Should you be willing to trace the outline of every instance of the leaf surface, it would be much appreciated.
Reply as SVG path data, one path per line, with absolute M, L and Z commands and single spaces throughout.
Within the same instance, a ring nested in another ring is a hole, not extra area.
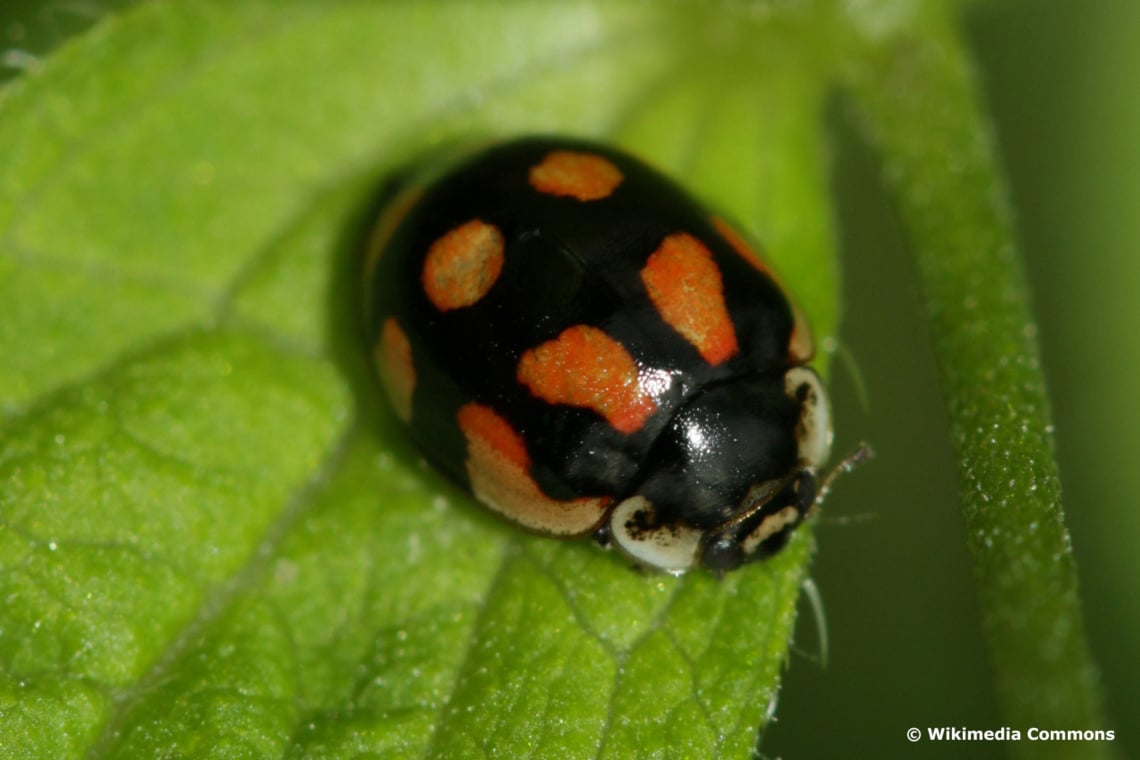
M 776 693 L 812 538 L 803 530 L 779 558 L 720 580 L 700 573 L 678 578 L 636 573 L 591 545 L 527 537 L 493 519 L 426 469 L 382 406 L 356 332 L 355 267 L 379 182 L 393 167 L 459 140 L 535 132 L 575 133 L 609 139 L 644 155 L 758 234 L 824 341 L 836 331 L 836 285 L 819 123 L 824 64 L 805 54 L 819 32 L 804 14 L 776 19 L 629 3 L 456 3 L 149 3 L 105 20 L 0 94 L 0 137 L 8 163 L 0 178 L 0 400 L 0 596 L 0 754 L 14 757 L 273 756 L 749 756 Z M 752 47 L 801 55 L 800 65 L 762 66 Z

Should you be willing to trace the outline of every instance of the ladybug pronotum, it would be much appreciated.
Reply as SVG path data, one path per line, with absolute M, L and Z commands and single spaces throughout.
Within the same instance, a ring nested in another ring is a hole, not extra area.
M 459 161 L 427 183 L 408 182 L 380 215 L 365 266 L 366 329 L 385 393 L 427 458 L 497 514 L 533 532 L 564 538 L 591 536 L 647 567 L 678 573 L 697 566 L 723 572 L 777 552 L 818 501 L 817 473 L 828 457 L 832 436 L 828 398 L 819 377 L 808 365 L 814 346 L 806 323 L 749 241 L 723 218 L 710 213 L 667 178 L 626 153 L 588 142 L 559 138 L 529 138 L 500 143 Z

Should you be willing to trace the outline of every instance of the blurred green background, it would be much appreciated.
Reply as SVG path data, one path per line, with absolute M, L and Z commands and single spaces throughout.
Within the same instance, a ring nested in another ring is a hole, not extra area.
M 866 387 L 869 405 L 861 403 L 856 376 L 837 361 L 833 381 L 841 453 L 863 438 L 873 443 L 880 458 L 838 484 L 817 529 L 820 550 L 812 573 L 826 603 L 831 661 L 821 669 L 813 615 L 804 607 L 776 718 L 761 747 L 767 757 L 1000 757 L 1002 744 L 908 743 L 904 732 L 911 726 L 1001 727 L 981 639 L 962 522 L 955 499 L 956 476 L 912 264 L 889 199 L 880 184 L 875 154 L 851 131 L 841 102 L 833 109 L 834 179 L 845 279 L 843 343 Z M 1102 670 L 1110 726 L 1118 733 L 1113 747 L 1120 757 L 1140 757 L 1140 592 L 1140 465 L 1140 339 L 1140 108 L 1140 3 L 1129 0 L 1010 2 L 973 4 L 963 29 L 977 59 L 981 89 L 996 123 L 994 136 L 1006 168 L 1037 311 L 1053 405 L 1067 516 L 1078 560 L 1090 647 Z M 129 0 L 103 0 L 93 3 L 0 2 L 1 82 L 29 61 Z

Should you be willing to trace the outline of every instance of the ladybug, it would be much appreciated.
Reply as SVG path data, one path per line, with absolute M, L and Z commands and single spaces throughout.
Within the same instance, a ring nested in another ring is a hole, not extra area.
M 406 182 L 376 223 L 365 265 L 365 327 L 385 395 L 428 459 L 496 513 L 532 532 L 563 538 L 591 536 L 647 567 L 677 573 L 699 566 L 721 573 L 778 552 L 828 488 L 816 476 L 829 455 L 832 434 L 828 396 L 809 363 L 814 351 L 808 325 L 744 235 L 724 219 L 707 211 L 671 180 L 630 155 L 593 142 L 553 137 L 530 137 L 491 145 L 425 180 Z

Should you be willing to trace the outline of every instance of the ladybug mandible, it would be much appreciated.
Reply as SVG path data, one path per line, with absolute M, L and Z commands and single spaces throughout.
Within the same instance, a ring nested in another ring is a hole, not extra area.
M 492 510 L 531 532 L 567 538 L 591 535 L 647 567 L 678 573 L 699 565 L 721 573 L 780 550 L 826 489 L 816 481 L 833 439 L 828 399 L 820 379 L 807 364 L 814 352 L 808 326 L 768 268 L 738 230 L 703 208 L 668 178 L 623 152 L 581 140 L 535 137 L 500 143 L 460 161 L 429 181 L 407 182 L 377 222 L 365 267 L 366 330 L 386 395 L 428 459 Z

